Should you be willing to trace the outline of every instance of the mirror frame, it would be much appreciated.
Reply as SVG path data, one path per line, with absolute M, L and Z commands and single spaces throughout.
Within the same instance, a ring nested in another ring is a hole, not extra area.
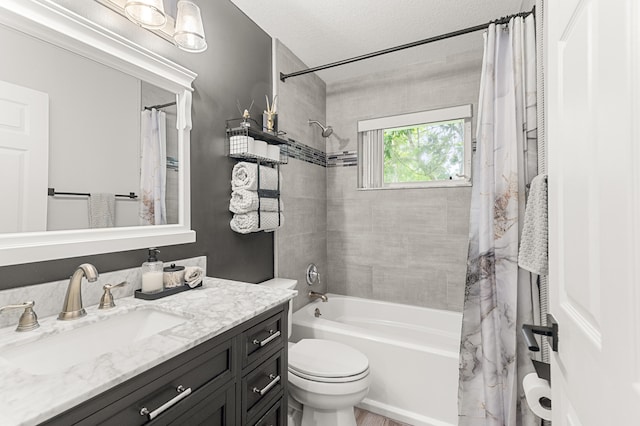
M 27 34 L 128 74 L 176 94 L 178 143 L 180 157 L 179 178 L 179 224 L 59 231 L 47 231 L 0 234 L 0 266 L 10 265 L 88 255 L 195 242 L 195 233 L 190 227 L 190 146 L 192 83 L 197 75 L 193 72 L 49 0 L 1 0 L 0 5 L 0 24 Z

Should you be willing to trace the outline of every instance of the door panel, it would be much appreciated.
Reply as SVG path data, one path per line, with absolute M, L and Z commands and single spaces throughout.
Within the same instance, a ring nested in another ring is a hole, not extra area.
M 590 85 L 594 76 L 593 62 L 595 54 L 591 36 L 598 37 L 591 18 L 591 5 L 586 5 L 579 9 L 565 30 L 559 43 L 558 56 L 558 67 L 561 71 L 561 78 L 558 96 L 559 108 L 558 112 L 561 123 L 563 150 L 568 155 L 579 155 L 580 160 L 571 165 L 571 174 L 562 174 L 558 175 L 560 188 L 559 198 L 561 215 L 573 219 L 563 223 L 560 230 L 562 241 L 571 240 L 572 249 L 560 252 L 561 278 L 559 282 L 561 303 L 567 310 L 567 314 L 573 317 L 575 321 L 582 323 L 598 333 L 600 312 L 597 275 L 598 265 L 598 256 L 594 249 L 598 245 L 597 210 L 593 204 L 597 202 L 598 177 L 592 171 L 597 165 L 597 145 L 594 122 L 588 118 L 593 117 L 596 109 L 593 104 L 597 101 Z
M 0 211 L 0 232 L 46 231 L 48 163 L 48 94 L 0 81 L 0 168 L 1 172 L 0 191 L 3 201 Z
M 553 425 L 587 426 L 640 424 L 638 393 L 634 389 L 640 367 L 638 326 L 640 299 L 638 291 L 640 220 L 640 154 L 640 128 L 638 124 L 640 109 L 640 46 L 637 27 L 640 23 L 637 0 L 580 0 L 552 1 L 545 2 L 547 102 L 549 169 L 549 191 L 550 309 L 559 323 L 559 351 L 552 356 L 552 385 Z

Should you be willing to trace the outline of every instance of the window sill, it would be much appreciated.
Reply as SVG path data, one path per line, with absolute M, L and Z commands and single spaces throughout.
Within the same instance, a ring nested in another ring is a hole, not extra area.
M 410 189 L 418 189 L 441 188 L 448 188 L 469 187 L 473 186 L 471 182 L 466 180 L 452 180 L 450 181 L 424 182 L 418 183 L 408 183 L 388 184 L 382 187 L 376 188 L 357 188 L 358 191 L 368 191 L 387 190 Z

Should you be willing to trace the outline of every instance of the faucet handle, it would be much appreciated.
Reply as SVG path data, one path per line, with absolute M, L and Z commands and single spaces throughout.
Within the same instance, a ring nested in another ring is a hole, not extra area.
M 320 284 L 321 280 L 320 279 L 320 274 L 317 266 L 313 263 L 312 263 L 307 266 L 306 275 L 306 281 L 309 286 L 310 286 L 316 283 Z
M 126 281 L 124 281 L 117 284 L 105 284 L 103 287 L 104 291 L 111 290 L 112 288 L 121 287 L 127 284 L 128 282 Z
M 24 332 L 33 330 L 39 327 L 39 324 L 37 320 L 37 316 L 33 308 L 36 302 L 32 301 L 28 301 L 21 304 L 8 305 L 0 308 L 0 312 L 7 310 L 20 309 L 24 309 L 24 311 L 20 317 L 16 331 L 19 332 Z
M 114 302 L 113 296 L 111 293 L 111 289 L 117 287 L 121 287 L 127 284 L 127 280 L 117 284 L 105 284 L 103 287 L 104 293 L 101 299 L 99 304 L 98 309 L 108 309 L 112 308 L 116 306 Z

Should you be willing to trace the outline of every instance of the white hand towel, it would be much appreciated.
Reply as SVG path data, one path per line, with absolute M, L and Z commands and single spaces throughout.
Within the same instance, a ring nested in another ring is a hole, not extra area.
M 260 205 L 260 211 L 271 211 L 278 212 L 278 206 L 280 206 L 280 213 L 284 210 L 282 201 L 278 202 L 279 198 L 270 198 L 262 197 L 260 200 L 256 191 L 240 189 L 232 192 L 229 208 L 230 212 L 241 214 L 259 210 L 258 209 L 258 202 Z
M 258 226 L 258 211 L 254 211 L 243 214 L 235 214 L 230 223 L 231 229 L 238 233 L 245 234 L 253 232 L 275 230 L 284 223 L 284 218 L 283 214 L 280 214 L 280 226 L 278 223 L 278 212 L 264 212 L 260 213 L 260 226 Z
M 115 195 L 108 193 L 94 193 L 89 196 L 88 201 L 88 208 L 89 228 L 98 228 L 115 227 Z
M 203 269 L 199 267 L 185 267 L 185 282 L 189 287 L 193 288 L 202 281 L 202 276 L 203 278 L 204 273 Z
M 518 261 L 518 265 L 524 269 L 539 275 L 548 275 L 548 213 L 547 190 L 547 175 L 537 175 L 531 182 L 530 191 L 525 211 L 525 216 Z
M 245 162 L 239 162 L 234 167 L 232 173 L 232 189 L 235 190 L 241 189 L 256 190 L 258 189 L 258 182 L 257 164 Z M 264 166 L 260 166 L 260 189 L 274 190 L 278 190 L 278 171 L 274 168 Z

